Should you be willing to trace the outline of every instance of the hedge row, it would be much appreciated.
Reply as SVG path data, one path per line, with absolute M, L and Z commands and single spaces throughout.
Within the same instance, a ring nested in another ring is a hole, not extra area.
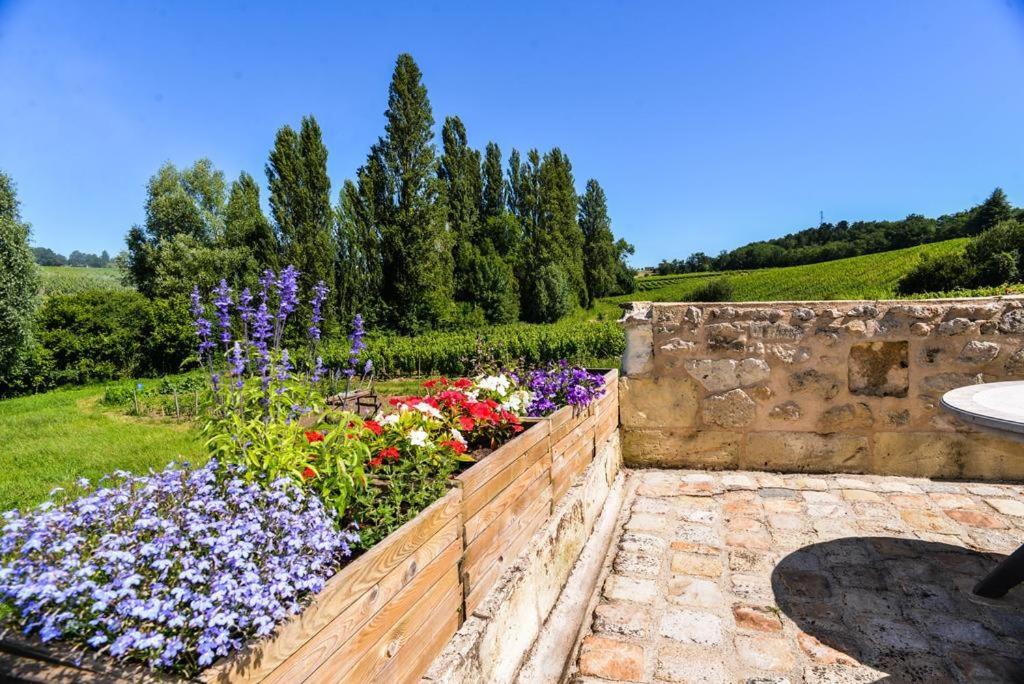
M 479 368 L 524 364 L 537 365 L 563 359 L 582 364 L 617 362 L 624 349 L 624 334 L 616 323 L 564 321 L 551 324 L 535 324 L 517 323 L 463 331 L 429 333 L 413 337 L 378 335 L 369 337 L 367 356 L 373 360 L 378 374 L 385 377 L 419 374 L 468 374 Z M 346 364 L 348 350 L 347 341 L 328 344 L 324 360 L 328 366 L 335 367 Z

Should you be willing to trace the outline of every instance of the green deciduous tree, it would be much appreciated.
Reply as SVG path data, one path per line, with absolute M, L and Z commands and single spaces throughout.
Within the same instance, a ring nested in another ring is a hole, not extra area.
M 224 243 L 226 247 L 246 251 L 247 257 L 242 272 L 235 274 L 239 282 L 251 283 L 255 281 L 259 273 L 268 268 L 277 271 L 279 267 L 279 243 L 272 225 L 263 212 L 260 205 L 259 186 L 251 175 L 243 171 L 231 186 L 225 212 L 225 222 Z
M 502 168 L 502 156 L 499 146 L 493 142 L 487 142 L 482 170 L 483 188 L 480 211 L 481 215 L 485 221 L 500 216 L 505 210 L 505 185 Z
M 434 327 L 450 314 L 452 307 L 452 239 L 445 225 L 447 212 L 444 201 L 443 184 L 437 175 L 437 159 L 433 141 L 433 116 L 420 70 L 410 55 L 404 53 L 398 57 L 389 90 L 385 133 L 373 147 L 366 168 L 377 168 L 381 177 L 373 191 L 377 204 L 374 213 L 380 227 L 383 272 L 382 297 L 391 326 L 404 332 L 414 332 Z
M 286 125 L 278 131 L 266 168 L 270 197 L 271 212 L 280 238 L 284 263 L 294 265 L 301 273 L 301 289 L 308 292 L 319 281 L 333 283 L 336 256 L 334 238 L 335 214 L 331 205 L 330 182 L 327 172 L 327 150 L 323 143 L 320 127 L 312 116 L 303 117 L 299 132 Z M 332 302 L 324 309 L 327 320 L 333 320 L 334 307 Z
M 340 319 L 348 322 L 356 313 L 360 313 L 370 326 L 376 324 L 380 318 L 382 306 L 380 301 L 382 277 L 380 247 L 380 237 L 374 215 L 376 203 L 374 195 L 375 180 L 380 178 L 379 171 L 364 167 L 358 171 L 358 183 L 346 180 L 339 194 L 336 241 L 338 250 L 335 272 L 335 296 Z
M 145 223 L 141 226 L 133 226 L 126 238 L 128 250 L 126 279 L 145 295 L 151 297 L 157 294 L 157 272 L 164 260 L 163 245 L 181 239 L 187 244 L 213 248 L 222 240 L 224 227 L 225 185 L 222 171 L 215 169 L 209 159 L 202 159 L 182 171 L 169 162 L 163 165 L 148 183 L 145 207 Z M 226 277 L 231 272 L 223 272 L 220 277 Z
M 38 272 L 29 244 L 30 226 L 21 219 L 18 200 L 13 182 L 8 175 L 0 170 L 0 389 L 12 387 L 27 371 L 26 365 L 30 356 L 32 341 L 32 323 L 36 308 L 39 283 Z
M 481 231 L 480 207 L 483 189 L 479 152 L 469 147 L 465 128 L 459 117 L 447 117 L 442 130 L 443 153 L 440 158 L 438 174 L 444 185 L 447 208 L 448 228 L 452 235 L 453 244 L 454 292 L 456 300 L 473 303 L 476 293 L 471 286 L 472 275 L 481 254 L 479 235 Z
M 571 164 L 567 156 L 557 147 L 544 155 L 540 170 L 541 221 L 538 236 L 546 243 L 545 247 L 565 272 L 578 304 L 587 305 L 588 298 L 583 269 L 583 234 L 577 221 L 578 197 L 575 190 Z

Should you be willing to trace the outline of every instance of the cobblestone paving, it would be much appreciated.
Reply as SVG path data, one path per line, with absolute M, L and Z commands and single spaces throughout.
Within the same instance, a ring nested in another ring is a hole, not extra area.
M 1024 542 L 1024 486 L 939 482 L 904 478 L 861 476 L 796 476 L 746 472 L 716 473 L 650 470 L 633 472 L 629 511 L 575 668 L 574 681 L 808 683 L 871 682 L 1024 682 L 1024 585 L 997 601 L 971 595 L 971 586 L 1003 557 Z

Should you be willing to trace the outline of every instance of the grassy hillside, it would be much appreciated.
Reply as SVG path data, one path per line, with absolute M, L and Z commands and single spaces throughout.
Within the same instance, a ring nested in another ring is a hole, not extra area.
M 724 277 L 732 284 L 736 301 L 864 299 L 893 298 L 898 280 L 918 263 L 922 254 L 941 256 L 962 250 L 968 239 L 957 239 L 903 249 L 827 262 L 798 266 L 713 274 L 692 274 L 644 278 L 640 280 L 641 290 L 631 296 L 611 298 L 615 302 L 635 300 L 670 301 L 686 301 L 694 290 L 712 280 Z
M 41 292 L 43 296 L 58 294 L 67 294 L 90 290 L 117 290 L 125 288 L 121 282 L 121 272 L 115 268 L 94 268 L 59 266 L 41 266 Z

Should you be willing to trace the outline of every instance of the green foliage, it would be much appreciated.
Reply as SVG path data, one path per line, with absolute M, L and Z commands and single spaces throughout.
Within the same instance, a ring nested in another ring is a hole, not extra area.
M 211 400 L 208 388 L 208 379 L 194 372 L 185 375 L 165 376 L 156 381 L 138 382 L 134 381 L 109 384 L 105 388 L 100 402 L 102 406 L 121 410 L 125 415 L 173 418 L 177 420 L 196 420 Z
M 485 222 L 504 213 L 505 209 L 505 183 L 502 168 L 502 157 L 500 148 L 495 142 L 488 142 L 486 147 L 482 171 L 483 183 L 483 191 L 481 202 L 480 213 Z
M 302 119 L 299 132 L 286 125 L 279 130 L 266 167 L 272 215 L 276 223 L 283 253 L 282 263 L 292 264 L 299 270 L 302 289 L 309 290 L 318 282 L 335 283 L 335 214 L 331 205 L 330 182 L 327 172 L 327 150 L 323 143 L 321 131 L 314 117 L 308 116 Z M 329 302 L 325 307 L 326 318 L 330 321 L 335 319 L 334 302 Z M 303 314 L 309 314 L 304 304 Z
M 172 296 L 180 292 L 181 280 L 216 280 L 233 271 L 225 269 L 211 273 L 206 270 L 209 264 L 217 264 L 222 260 L 235 261 L 244 260 L 244 255 L 233 255 L 220 244 L 224 229 L 225 183 L 222 171 L 215 169 L 209 159 L 201 159 L 187 169 L 179 170 L 171 163 L 164 164 L 150 180 L 147 187 L 146 218 L 144 226 L 132 226 L 126 238 L 128 250 L 126 280 L 147 296 Z
M 1014 220 L 1004 220 L 973 238 L 967 243 L 962 252 L 955 252 L 935 258 L 923 257 L 918 265 L 899 282 L 898 291 L 902 294 L 991 286 L 1019 282 L 1024 271 L 1024 224 Z
M 339 194 L 335 238 L 337 254 L 334 295 L 340 320 L 351 320 L 356 313 L 361 313 L 371 327 L 380 320 L 382 311 L 381 292 L 383 277 L 381 258 L 380 237 L 377 231 L 374 215 L 375 207 L 374 203 L 373 178 L 379 175 L 364 169 L 360 170 L 358 184 L 346 180 Z
M 416 332 L 434 327 L 448 316 L 452 305 L 452 235 L 445 227 L 446 210 L 442 183 L 436 174 L 436 154 L 433 142 L 433 116 L 420 70 L 410 55 L 404 53 L 398 57 L 389 92 L 385 133 L 372 148 L 363 174 L 370 176 L 375 198 L 374 215 L 381 231 L 382 271 L 387 275 L 382 284 L 382 298 L 388 324 L 393 328 L 405 332 Z
M 149 300 L 138 292 L 125 290 L 121 291 L 89 291 L 71 295 L 54 295 L 45 301 L 38 315 L 37 335 L 45 359 L 47 384 L 79 383 L 116 378 L 176 372 L 191 353 L 192 341 L 184 301 Z
M 702 302 L 723 302 L 732 301 L 734 294 L 734 289 L 728 278 L 723 277 L 712 280 L 701 285 L 695 290 L 691 296 L 693 301 Z
M 577 304 L 578 293 L 562 265 L 557 263 L 548 262 L 538 265 L 527 287 L 529 294 L 525 310 L 528 320 L 548 323 L 556 321 L 568 314 Z
M 584 237 L 583 262 L 588 298 L 587 307 L 593 299 L 619 293 L 617 278 L 618 273 L 619 253 L 611 228 L 611 221 L 607 212 L 607 201 L 604 191 L 596 180 L 590 179 L 587 183 L 585 192 L 580 199 L 578 221 Z
M 251 175 L 243 171 L 237 180 L 232 183 L 225 211 L 225 224 L 224 243 L 226 247 L 245 253 L 244 264 L 239 271 L 234 274 L 234 282 L 254 282 L 265 269 L 278 270 L 280 249 L 276 233 L 260 206 L 259 186 Z
M 624 334 L 615 322 L 576 321 L 567 319 L 553 324 L 536 324 L 518 323 L 491 326 L 475 330 L 426 333 L 418 336 L 376 335 L 368 337 L 368 349 L 365 356 L 373 360 L 378 373 L 386 377 L 428 374 L 460 375 L 473 372 L 479 358 L 486 353 L 490 365 L 496 367 L 510 367 L 518 363 L 533 366 L 540 366 L 563 358 L 578 364 L 589 365 L 608 362 L 620 356 L 624 348 Z M 346 363 L 348 352 L 347 340 L 333 340 L 324 351 L 324 360 L 328 367 L 339 367 Z
M 66 266 L 68 261 L 67 257 L 55 252 L 51 249 L 43 247 L 34 247 L 32 250 L 35 261 L 39 266 Z
M 32 321 L 36 311 L 39 276 L 29 244 L 30 227 L 21 220 L 18 201 L 12 180 L 4 173 L 0 171 L 0 389 L 17 384 L 26 373 L 32 345 Z
M 855 256 L 882 252 L 955 238 L 977 235 L 1004 221 L 1023 213 L 1011 206 L 1004 192 L 997 187 L 985 202 L 973 208 L 932 219 L 914 213 L 899 221 L 867 221 L 826 223 L 775 239 L 750 243 L 712 258 L 700 252 L 682 260 L 663 260 L 658 267 L 658 273 L 662 275 L 708 271 L 753 269 L 817 263 Z

